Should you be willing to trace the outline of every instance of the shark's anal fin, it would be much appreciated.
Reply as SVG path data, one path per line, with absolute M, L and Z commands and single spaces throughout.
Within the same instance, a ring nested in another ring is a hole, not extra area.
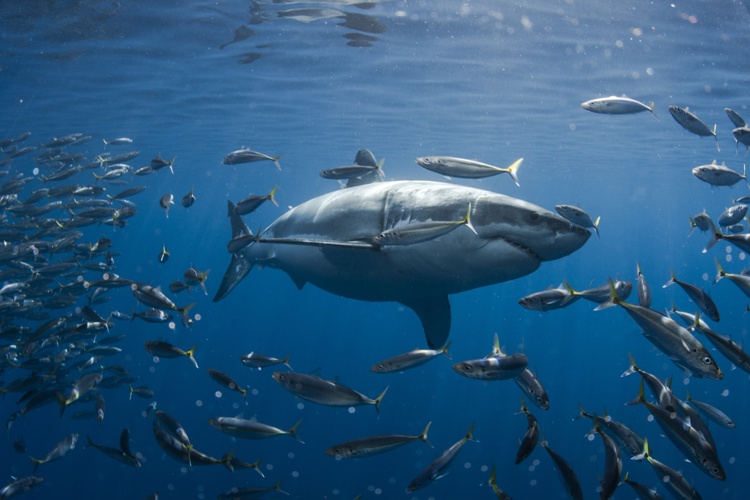
M 401 301 L 400 303 L 412 309 L 417 314 L 421 321 L 424 329 L 427 342 L 430 349 L 440 349 L 446 342 L 449 336 L 451 321 L 451 315 L 450 304 L 448 296 L 435 296 L 417 300 Z

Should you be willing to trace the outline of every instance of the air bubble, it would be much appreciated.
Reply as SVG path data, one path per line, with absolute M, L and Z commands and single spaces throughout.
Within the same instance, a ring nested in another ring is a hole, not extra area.
M 200 321 L 202 317 L 201 316 L 200 314 L 196 314 L 194 317 L 195 322 L 196 321 Z
M 727 397 L 729 395 L 729 391 L 730 390 L 726 389 L 720 394 L 724 397 Z
M 156 356 L 155 356 L 152 358 L 154 363 L 158 363 L 160 362 L 160 358 Z
M 683 379 L 683 384 L 685 385 L 689 385 L 690 383 L 690 379 L 686 377 L 686 378 Z
M 169 322 L 168 326 L 171 330 L 175 330 L 176 325 L 175 324 L 174 322 Z
M 203 404 L 204 403 L 200 400 L 197 400 L 196 403 L 197 406 L 201 407 Z
M 538 459 L 536 459 L 533 461 L 533 465 L 538 466 L 540 462 Z
M 152 367 L 149 367 L 149 371 L 152 373 L 156 372 L 155 371 L 155 367 L 154 366 L 150 366 Z
M 654 421 L 654 417 L 653 415 L 650 415 L 647 417 L 647 421 L 652 422 Z
M 288 453 L 288 458 L 292 459 L 295 456 L 293 452 L 289 452 L 291 453 Z
M 267 470 L 273 470 L 273 465 L 269 463 L 269 464 L 266 465 Z
M 348 412 L 351 414 L 355 413 L 356 409 L 353 407 L 349 407 Z
M 731 262 L 732 261 L 732 257 L 731 254 L 727 254 L 729 255 L 726 255 L 726 260 L 727 262 Z
M 532 472 L 534 471 L 536 467 L 534 465 L 530 465 L 528 469 L 531 473 Z
M 588 440 L 591 441 L 593 441 L 595 438 L 596 437 L 592 434 L 588 436 Z
M 465 468 L 467 469 L 471 468 L 471 463 L 467 462 L 464 465 Z
M 489 468 L 485 465 L 484 464 L 481 468 L 482 473 L 483 472 L 486 472 L 488 469 Z
M 304 408 L 304 404 L 303 403 L 299 403 L 297 406 L 298 409 L 301 410 Z
M 530 481 L 530 485 L 533 486 L 535 486 L 537 483 L 538 482 L 534 479 Z
M 253 395 L 258 395 L 258 393 L 259 393 L 257 389 L 254 389 L 251 391 Z
M 379 488 L 376 488 L 378 489 L 374 489 L 376 490 L 374 491 L 376 495 L 380 495 L 382 492 L 383 491 Z
M 297 477 L 299 476 L 299 472 L 297 471 L 293 471 L 292 474 L 292 476 L 296 478 Z
M 216 391 L 215 394 L 216 398 L 221 398 L 222 396 L 222 395 L 221 391 Z
M 731 464 L 734 464 L 736 460 L 735 457 L 731 457 L 728 462 Z
M 702 279 L 705 281 L 708 281 L 709 277 L 707 273 L 705 273 L 702 275 Z
M 174 490 L 174 485 L 170 484 L 168 484 L 167 488 L 170 490 Z

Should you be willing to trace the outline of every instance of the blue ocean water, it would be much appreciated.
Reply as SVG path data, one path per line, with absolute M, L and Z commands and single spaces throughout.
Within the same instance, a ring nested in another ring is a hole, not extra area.
M 400 304 L 359 302 L 333 295 L 308 284 L 301 292 L 283 272 L 256 268 L 224 301 L 211 302 L 230 259 L 225 247 L 231 236 L 226 201 L 267 194 L 277 183 L 279 208 L 267 203 L 245 219 L 251 229 L 266 227 L 289 208 L 340 188 L 317 174 L 327 168 L 351 164 L 359 148 L 369 148 L 383 164 L 387 180 L 441 180 L 509 195 L 554 211 L 555 204 L 577 204 L 601 220 L 600 231 L 579 251 L 520 279 L 451 296 L 453 362 L 485 356 L 496 332 L 509 351 L 524 348 L 551 398 L 548 412 L 529 405 L 551 446 L 575 468 L 586 498 L 595 498 L 605 456 L 601 440 L 588 441 L 589 420 L 575 421 L 579 401 L 588 412 L 607 412 L 649 439 L 657 459 L 684 473 L 704 498 L 744 498 L 743 477 L 748 463 L 745 390 L 748 375 L 711 350 L 724 373 L 723 381 L 687 378 L 642 336 L 636 324 L 619 307 L 596 313 L 585 301 L 543 315 L 518 306 L 519 298 L 567 279 L 577 290 L 604 283 L 609 276 L 634 281 L 637 259 L 653 290 L 653 310 L 672 306 L 691 312 L 697 308 L 677 286 L 661 289 L 673 269 L 679 279 L 709 289 L 722 315 L 714 329 L 739 342 L 747 336 L 744 297 L 727 279 L 711 287 L 718 257 L 728 272 L 740 273 L 748 256 L 723 242 L 702 254 L 708 236 L 689 232 L 688 216 L 705 210 L 713 219 L 747 191 L 745 183 L 714 189 L 692 176 L 691 169 L 715 160 L 741 172 L 746 159 L 742 146 L 737 153 L 724 107 L 750 118 L 746 100 L 750 14 L 743 2 L 502 2 L 392 1 L 370 5 L 219 2 L 64 2 L 4 0 L 0 6 L 0 139 L 33 133 L 19 148 L 80 131 L 93 140 L 65 150 L 87 154 L 142 152 L 128 164 L 137 169 L 157 155 L 174 160 L 174 175 L 166 169 L 130 182 L 148 189 L 133 198 L 139 212 L 122 228 L 87 226 L 82 242 L 111 237 L 119 276 L 165 287 L 190 267 L 209 270 L 207 297 L 198 289 L 171 297 L 181 306 L 195 300 L 193 329 L 117 321 L 113 333 L 127 334 L 111 364 L 122 364 L 156 393 L 153 400 L 185 427 L 196 449 L 217 458 L 232 450 L 247 463 L 261 458 L 265 480 L 250 469 L 230 473 L 221 466 L 191 468 L 164 456 L 143 413 L 150 401 L 129 397 L 127 388 L 101 391 L 108 405 L 104 422 L 59 419 L 56 404 L 29 413 L 11 427 L 0 453 L 3 480 L 32 475 L 33 464 L 11 447 L 23 434 L 28 454 L 40 459 L 68 433 L 80 433 L 78 445 L 65 459 L 38 467 L 43 483 L 23 498 L 141 498 L 158 491 L 161 498 L 212 498 L 237 486 L 273 486 L 279 478 L 291 498 L 397 498 L 436 499 L 492 498 L 492 489 L 481 486 L 495 463 L 498 485 L 514 498 L 552 498 L 563 492 L 548 454 L 539 447 L 522 465 L 514 465 L 517 442 L 527 428 L 513 381 L 486 384 L 458 376 L 444 357 L 404 374 L 376 375 L 368 367 L 385 358 L 426 345 L 418 317 Z M 664 379 L 674 375 L 674 391 L 720 407 L 738 423 L 734 430 L 710 425 L 728 478 L 721 484 L 686 462 L 642 406 L 622 406 L 638 394 L 638 377 L 619 377 L 628 368 L 631 351 L 640 367 Z M 251 372 L 238 358 L 252 351 L 289 360 L 295 371 L 308 373 L 316 369 L 373 398 L 389 386 L 378 419 L 372 407 L 331 408 L 296 399 L 271 379 L 272 369 Z M 323 452 L 341 441 L 377 434 L 419 434 L 429 421 L 433 450 L 418 442 L 377 458 L 338 461 Z M 503 168 L 523 156 L 517 188 L 506 174 L 479 180 L 443 178 L 418 166 L 413 160 L 430 154 L 474 158 Z M 298 432 L 305 445 L 285 436 L 266 441 L 235 441 L 208 426 L 208 418 L 240 415 L 286 429 L 303 419 Z M 447 475 L 422 491 L 403 493 L 410 482 L 438 453 L 463 437 L 473 420 L 478 443 L 467 442 Z M 594 98 L 623 94 L 655 106 L 658 121 L 648 113 L 614 116 L 588 113 L 579 104 Z M 83 445 L 87 434 L 95 443 L 113 447 L 127 426 L 143 467 L 128 468 Z M 141 343 L 160 338 L 186 349 L 196 343 L 197 369 L 185 359 L 152 359 Z M 720 153 L 712 137 L 697 137 L 674 122 L 666 108 L 687 107 L 717 133 Z M 225 154 L 246 147 L 280 158 L 281 172 L 268 162 L 231 166 L 220 163 Z M 249 389 L 248 404 L 207 377 L 206 368 L 220 369 Z M 624 460 L 630 479 L 653 486 L 660 482 L 647 463 Z M 143 311 L 127 288 L 96 310 Z M 303 8 L 335 16 L 303 22 L 272 13 Z M 29 177 L 37 165 L 31 154 L 14 159 L 6 169 Z M 9 393 L 2 402 L 0 420 L 7 421 L 22 393 Z M 347 46 L 349 32 L 374 36 L 368 47 Z M 168 192 L 177 200 L 166 218 L 157 201 Z M 65 181 L 46 184 L 92 183 L 91 170 Z M 187 210 L 178 202 L 194 185 L 196 202 Z M 104 146 L 102 139 L 133 138 L 131 146 Z M 8 384 L 22 372 L 6 368 L 0 379 Z M 622 484 L 614 497 L 634 498 L 633 490 Z M 172 256 L 164 265 L 156 261 L 163 244 Z M 18 195 L 21 200 L 42 184 L 34 180 Z M 122 188 L 101 183 L 111 195 Z

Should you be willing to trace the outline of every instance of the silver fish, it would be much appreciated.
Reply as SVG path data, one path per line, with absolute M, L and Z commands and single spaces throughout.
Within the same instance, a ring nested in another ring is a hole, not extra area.
M 682 474 L 656 460 L 650 456 L 650 452 L 647 439 L 644 444 L 643 454 L 639 458 L 645 458 L 652 466 L 657 477 L 674 498 L 688 500 L 702 500 L 702 498 L 691 484 L 684 478 Z
M 345 179 L 356 178 L 375 172 L 382 178 L 384 177 L 382 166 L 384 162 L 384 158 L 374 166 L 362 165 L 354 165 L 338 167 L 325 170 L 319 173 L 321 177 L 327 179 L 341 180 Z
M 748 206 L 743 204 L 739 205 L 736 205 L 728 208 L 719 216 L 718 221 L 719 225 L 723 227 L 731 226 L 740 222 L 744 218 L 748 211 Z
M 564 487 L 568 498 L 572 500 L 583 500 L 583 495 L 581 487 L 576 474 L 573 469 L 563 457 L 550 448 L 543 434 L 541 445 L 546 449 L 555 464 L 560 480 Z
M 516 185 L 520 186 L 518 181 L 517 172 L 523 161 L 523 158 L 516 160 L 513 164 L 506 168 L 500 168 L 473 160 L 469 160 L 460 158 L 437 156 L 425 157 L 416 159 L 416 163 L 426 169 L 449 177 L 466 178 L 483 178 L 496 175 L 503 173 L 508 173 L 511 177 Z
M 699 166 L 692 169 L 692 174 L 699 179 L 713 186 L 731 186 L 739 182 L 744 179 L 747 183 L 746 170 L 743 165 L 743 173 L 742 175 L 727 167 L 724 162 L 719 166 L 714 159 L 711 164 Z M 750 188 L 750 183 L 748 185 Z
M 283 364 L 292 369 L 288 362 L 291 353 L 287 355 L 284 359 L 277 359 L 252 352 L 239 358 L 242 364 L 248 367 L 261 369 L 278 364 Z
M 362 394 L 334 381 L 328 380 L 312 375 L 308 375 L 290 372 L 274 372 L 273 379 L 286 390 L 298 397 L 322 405 L 336 407 L 348 407 L 366 405 L 374 405 L 378 414 L 381 401 L 387 391 L 388 387 L 375 399 L 370 399 Z
M 540 432 L 539 425 L 536 419 L 526 406 L 523 397 L 521 397 L 521 402 L 522 406 L 520 411 L 516 412 L 516 414 L 524 413 L 527 418 L 527 428 L 523 440 L 519 440 L 519 449 L 516 457 L 515 464 L 518 465 L 530 456 L 530 455 L 536 447 Z
M 647 111 L 651 112 L 656 119 L 659 120 L 654 111 L 654 102 L 650 102 L 650 106 L 638 101 L 625 97 L 610 96 L 608 97 L 595 99 L 582 103 L 581 107 L 588 111 L 605 114 L 632 114 Z
M 640 265 L 637 260 L 637 283 L 639 303 L 642 307 L 649 308 L 651 304 L 651 293 L 650 288 L 646 280 L 641 271 Z
M 393 435 L 381 435 L 357 439 L 336 445 L 331 447 L 326 450 L 326 454 L 338 458 L 360 458 L 372 456 L 388 452 L 412 442 L 420 440 L 432 447 L 427 438 L 427 433 L 431 424 L 431 421 L 419 436 Z
M 601 487 L 600 496 L 600 500 L 607 500 L 613 495 L 616 489 L 619 484 L 623 465 L 622 458 L 619 446 L 614 441 L 614 440 L 604 433 L 601 428 L 598 417 L 594 414 L 594 428 L 588 435 L 596 433 L 600 435 L 604 442 L 606 455 L 603 476 L 600 480 Z
M 718 141 L 716 134 L 716 125 L 714 125 L 713 131 L 703 122 L 699 119 L 693 113 L 689 112 L 689 108 L 682 108 L 675 106 L 669 106 L 670 113 L 677 122 L 684 128 L 690 132 L 699 136 L 715 136 L 717 149 L 720 151 Z
M 736 427 L 735 423 L 725 414 L 720 410 L 711 405 L 697 401 L 692 399 L 688 390 L 687 393 L 687 401 L 693 403 L 705 415 L 710 419 L 723 427 L 731 429 Z
M 273 162 L 280 171 L 281 169 L 278 161 L 283 155 L 273 157 L 247 149 L 235 151 L 226 155 L 222 161 L 223 164 L 233 165 L 243 163 L 247 163 L 268 160 Z
M 549 409 L 549 398 L 547 393 L 540 381 L 536 372 L 532 372 L 528 367 L 520 374 L 513 379 L 526 397 L 536 406 L 540 409 L 545 411 Z
M 105 146 L 110 145 L 122 145 L 129 144 L 133 142 L 132 139 L 128 138 L 118 138 L 107 141 L 103 139 Z
M 276 437 L 283 435 L 289 435 L 304 445 L 304 443 L 297 435 L 297 430 L 302 421 L 297 422 L 290 430 L 286 431 L 256 421 L 237 418 L 223 417 L 219 417 L 214 419 L 209 419 L 209 424 L 218 431 L 230 436 L 241 439 L 260 440 Z
M 545 312 L 569 306 L 579 300 L 581 296 L 575 296 L 566 301 L 565 300 L 569 295 L 568 291 L 562 283 L 556 290 L 551 284 L 546 290 L 530 294 L 520 299 L 519 304 L 525 308 L 531 310 L 536 310 L 541 312 Z
M 441 350 L 428 350 L 416 349 L 410 352 L 402 354 L 389 358 L 374 365 L 369 370 L 375 373 L 384 373 L 401 372 L 421 366 L 433 359 L 437 356 L 441 354 L 445 355 L 448 359 L 452 359 L 448 351 L 452 341 L 449 341 Z
M 74 433 L 66 437 L 55 446 L 43 459 L 39 460 L 29 456 L 30 460 L 34 463 L 34 473 L 35 473 L 39 465 L 49 462 L 61 459 L 74 449 L 79 435 Z
M 450 466 L 460 450 L 468 440 L 478 442 L 473 436 L 474 421 L 468 431 L 464 438 L 457 442 L 438 456 L 434 461 L 413 480 L 405 492 L 409 493 L 425 487 L 447 474 L 447 470 Z
M 670 269 L 671 275 L 671 279 L 662 287 L 665 288 L 673 284 L 678 284 L 689 296 L 702 311 L 710 318 L 714 321 L 719 322 L 720 318 L 719 312 L 717 307 L 709 295 L 704 292 L 701 288 L 691 284 L 677 280 L 677 279 L 672 269 Z
M 471 205 L 470 203 L 466 216 L 461 221 L 430 221 L 409 223 L 404 225 L 399 225 L 383 232 L 372 238 L 372 243 L 379 246 L 390 245 L 410 245 L 429 241 L 445 235 L 464 225 L 477 234 L 470 220 L 471 212 Z
M 568 220 L 575 224 L 585 228 L 593 228 L 595 231 L 598 237 L 600 237 L 598 227 L 600 220 L 599 216 L 594 222 L 590 215 L 580 208 L 576 206 L 566 205 L 556 205 L 556 209 L 559 214 Z

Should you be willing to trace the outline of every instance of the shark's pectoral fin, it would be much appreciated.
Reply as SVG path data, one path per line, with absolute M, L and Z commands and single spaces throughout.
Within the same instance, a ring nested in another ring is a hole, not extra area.
M 298 289 L 298 290 L 302 290 L 307 281 L 288 272 L 287 273 L 288 275 L 292 280 L 295 284 Z
M 254 264 L 243 252 L 238 254 L 232 254 L 232 259 L 228 268 L 224 274 L 218 290 L 212 302 L 218 302 L 227 296 L 239 282 L 243 280 L 251 270 Z
M 422 323 L 429 348 L 432 349 L 440 349 L 446 342 L 449 336 L 451 321 L 451 316 L 450 303 L 447 295 L 442 296 L 435 296 L 416 300 L 402 301 L 399 302 L 415 311 Z

